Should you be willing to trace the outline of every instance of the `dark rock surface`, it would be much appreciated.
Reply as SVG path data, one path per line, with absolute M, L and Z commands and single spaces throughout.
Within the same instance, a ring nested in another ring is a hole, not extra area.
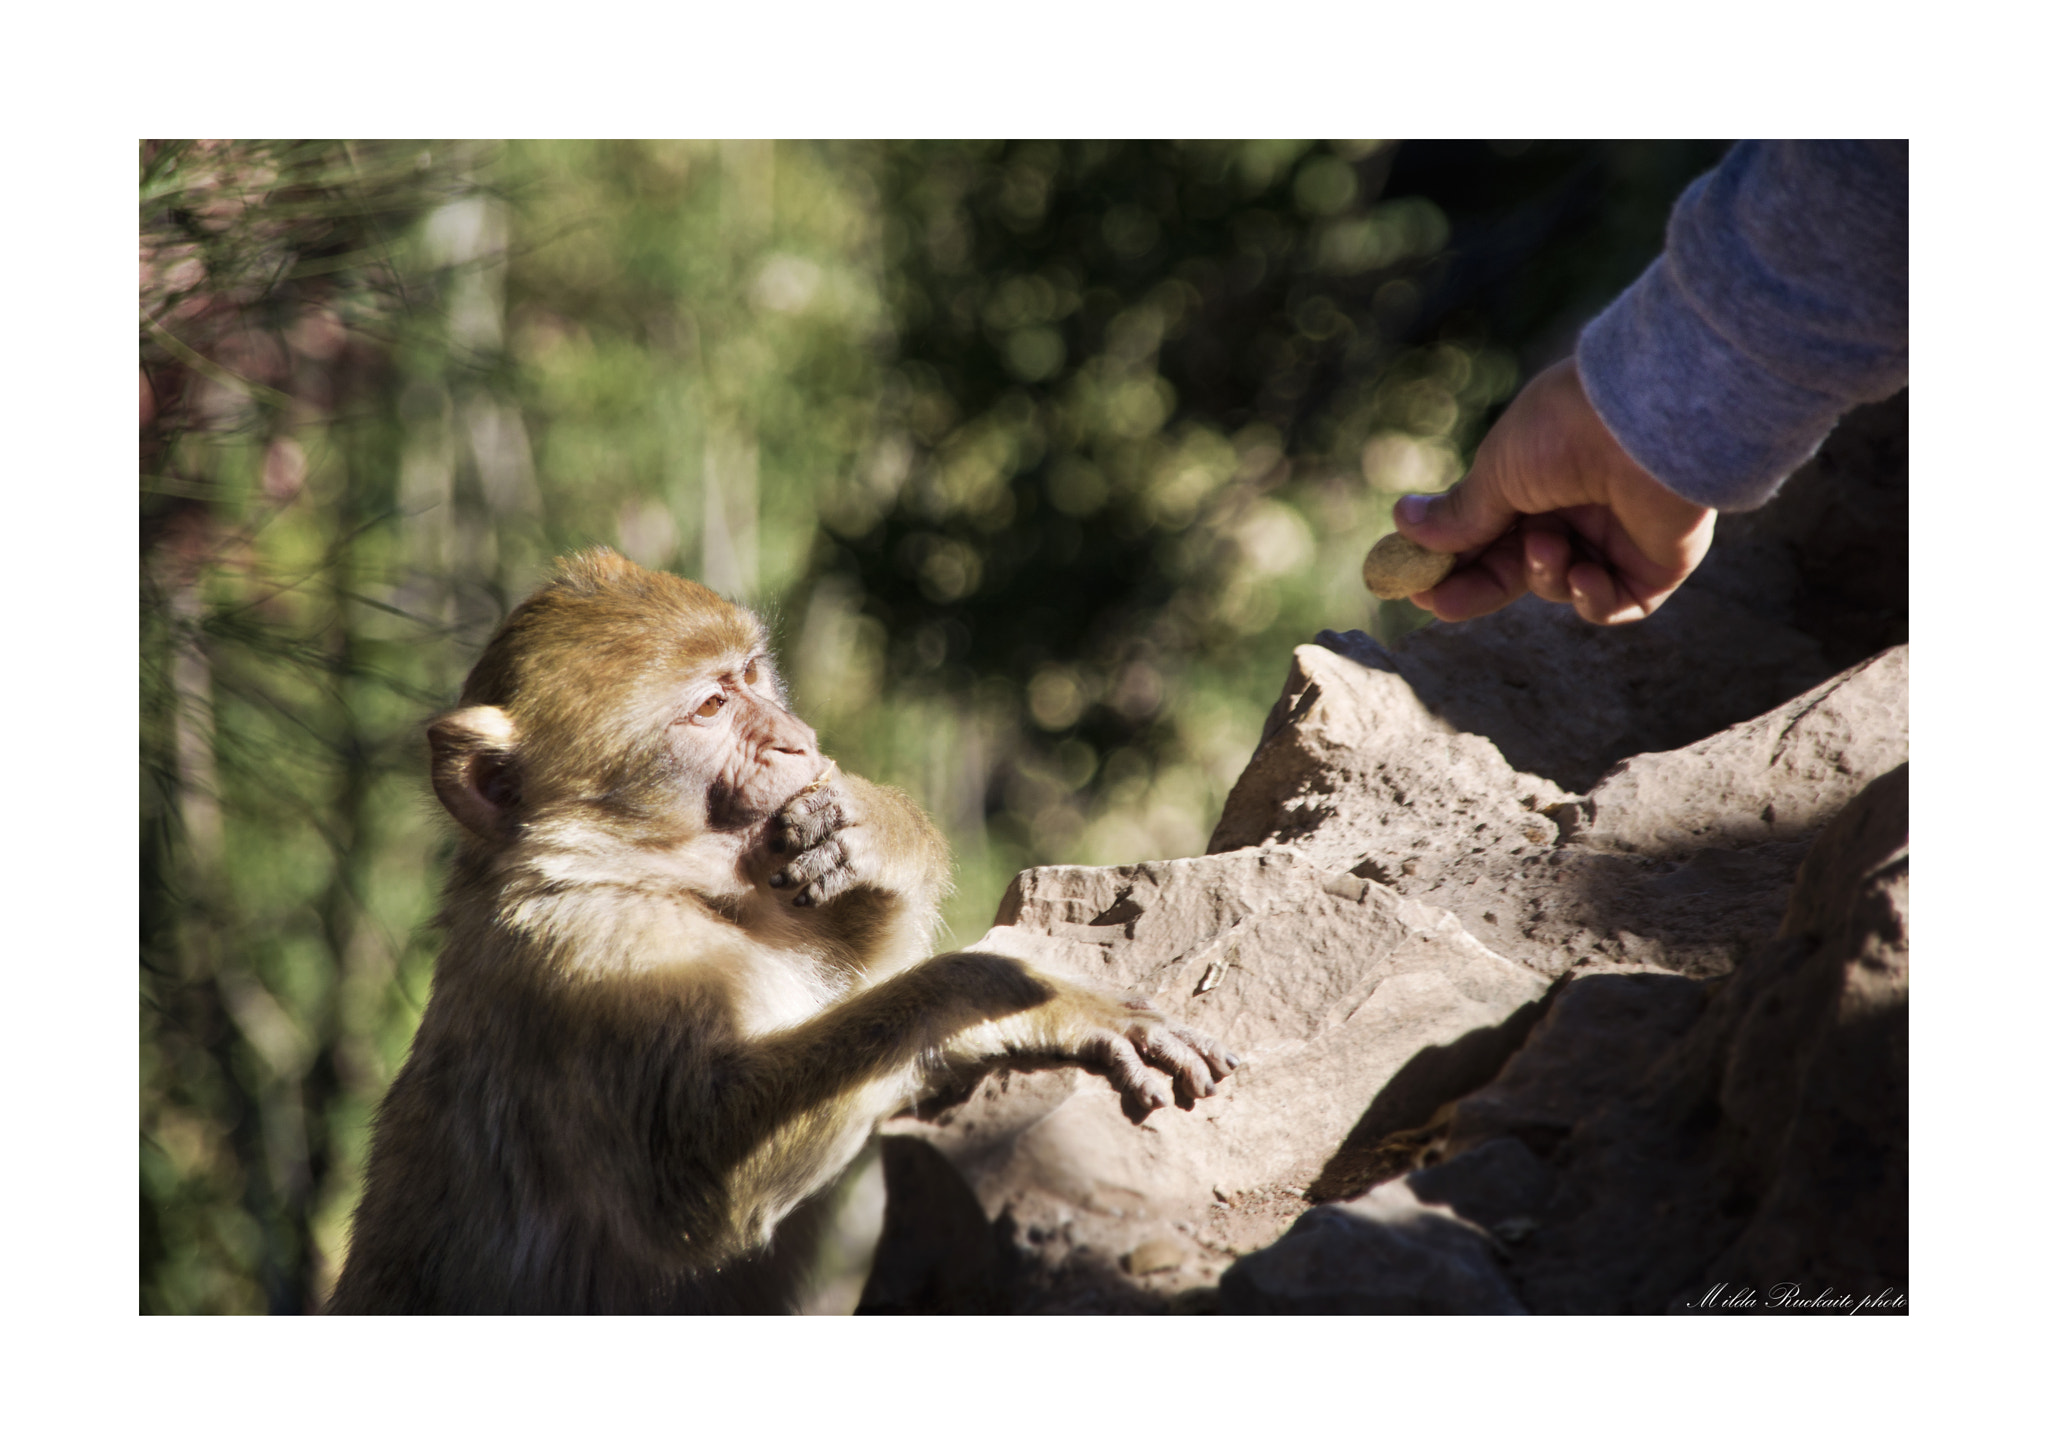
M 1528 1312 L 1517 1299 L 1484 1232 L 1446 1212 L 1423 1206 L 1409 1188 L 1398 1182 L 1381 1186 L 1359 1198 L 1318 1207 L 1302 1217 L 1274 1244 L 1238 1261 L 1223 1276 L 1220 1287 L 1221 1313 L 1518 1314 Z
M 1870 781 L 1907 760 L 1908 646 L 1900 645 L 1859 664 L 1765 714 L 1684 748 L 1632 758 L 1603 777 L 1586 796 L 1572 841 L 1587 847 L 1668 857 L 1705 849 L 1808 839 Z
M 1704 1310 L 1716 1285 L 1755 1289 L 1760 1303 L 1781 1285 L 1864 1296 L 1906 1288 L 1906 768 L 1875 782 L 1821 834 L 1802 867 L 1780 935 L 1730 978 L 1703 988 L 1676 977 L 1592 976 L 1568 986 L 1496 1082 L 1455 1106 L 1441 1151 L 1459 1160 L 1508 1136 L 1523 1141 L 1556 1171 L 1557 1185 L 1505 1258 L 1515 1287 L 1532 1312 Z

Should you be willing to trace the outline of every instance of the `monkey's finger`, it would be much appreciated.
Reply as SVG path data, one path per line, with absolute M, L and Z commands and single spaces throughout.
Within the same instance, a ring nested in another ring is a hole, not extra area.
M 768 888 L 773 889 L 803 889 L 818 875 L 817 850 L 813 850 L 807 855 L 799 855 L 768 876 Z
M 779 853 L 793 854 L 808 846 L 801 817 L 785 806 L 775 817 L 771 823 L 769 837 L 770 848 Z
M 817 846 L 846 825 L 844 806 L 835 791 L 827 788 L 810 790 L 793 800 L 777 814 L 771 836 L 772 845 L 779 852 L 796 854 Z
M 800 888 L 811 884 L 820 878 L 845 856 L 844 846 L 837 839 L 831 839 L 799 854 L 770 877 L 771 886 L 781 888 Z
M 799 889 L 792 903 L 802 906 L 824 903 L 858 883 L 858 875 L 845 840 L 835 837 L 797 857 L 770 878 L 771 887 Z
M 1191 1047 L 1204 1059 L 1212 1073 L 1219 1079 L 1228 1075 L 1242 1064 L 1242 1058 L 1215 1039 L 1185 1026 L 1169 1023 L 1174 1034 Z
M 1242 1059 L 1215 1039 L 1160 1015 L 1151 1001 L 1143 997 L 1122 1001 L 1123 1007 L 1153 1015 L 1165 1031 L 1194 1049 L 1205 1061 L 1212 1076 L 1221 1079 L 1242 1064 Z
M 1112 1086 L 1134 1097 L 1144 1106 L 1154 1109 L 1166 1106 L 1173 1101 L 1172 1084 L 1167 1078 L 1145 1064 L 1136 1046 L 1125 1036 L 1106 1031 L 1098 1038 L 1094 1048 L 1105 1063 L 1105 1073 Z
M 1242 1064 L 1242 1059 L 1213 1037 L 1158 1014 L 1149 1001 L 1133 1000 L 1124 1002 L 1128 1008 L 1152 1013 L 1162 1031 L 1190 1047 L 1206 1061 L 1209 1072 L 1219 1080 Z
M 851 864 L 842 858 L 839 863 L 822 871 L 813 882 L 798 896 L 798 902 L 805 905 L 822 904 L 838 896 L 858 883 L 858 875 Z
M 1177 1088 L 1187 1103 L 1213 1095 L 1216 1090 L 1215 1080 L 1203 1057 L 1182 1036 L 1187 1034 L 1162 1022 L 1141 1023 L 1133 1028 L 1131 1036 L 1146 1060 L 1172 1074 Z

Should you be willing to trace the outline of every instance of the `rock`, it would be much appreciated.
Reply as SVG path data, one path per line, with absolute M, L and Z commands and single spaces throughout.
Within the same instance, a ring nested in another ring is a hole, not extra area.
M 1906 687 L 1902 493 L 1853 478 L 1867 463 L 1903 465 L 1903 401 L 1860 418 L 1865 442 L 1835 440 L 1764 512 L 1725 520 L 1709 563 L 1648 623 L 1600 630 L 1534 601 L 1459 628 L 1424 628 L 1390 651 L 1358 633 L 1327 633 L 1296 651 L 1279 701 L 1201 859 L 1100 869 L 1054 866 L 1021 874 L 982 945 L 1156 1004 L 1247 1054 L 1216 1098 L 1132 1120 L 1099 1078 L 1076 1067 L 1013 1065 L 891 1124 L 882 1159 L 892 1200 L 864 1309 L 1087 1312 L 1341 1311 L 1638 1312 L 1832 1306 L 1840 1293 L 1902 1309 L 1906 1274 Z
M 1433 882 L 1450 862 L 1499 848 L 1547 847 L 1556 839 L 1557 824 L 1534 810 L 1561 803 L 1570 797 L 1550 781 L 1514 770 L 1488 739 L 1456 731 L 1424 707 L 1405 678 L 1393 670 L 1375 670 L 1320 646 L 1297 647 L 1291 671 L 1249 764 L 1228 796 L 1208 848 L 1211 854 L 1263 843 L 1294 843 L 1332 867 L 1362 866 L 1368 876 L 1390 883 L 1404 877 Z
M 1586 846 L 1665 856 L 1716 846 L 1809 838 L 1866 785 L 1905 761 L 1908 748 L 1908 646 L 1897 646 L 1758 717 L 1679 750 L 1631 758 L 1600 781 L 1587 797 L 1586 827 L 1572 833 L 1572 841 Z
M 1513 769 L 1488 740 L 1454 731 L 1425 708 L 1404 676 L 1319 647 L 1297 648 L 1292 671 L 1253 757 L 1228 798 L 1210 846 L 1212 854 L 1255 844 L 1289 845 L 1324 864 L 1394 885 L 1405 896 L 1448 908 L 1487 947 L 1545 974 L 1643 962 L 1696 975 L 1726 974 L 1773 934 L 1804 844 L 1774 842 L 1693 852 L 1682 862 L 1587 844 L 1579 837 L 1586 804 L 1549 781 Z
M 1416 1231 L 1409 1205 L 1494 1233 L 1491 1248 L 1510 1295 L 1533 1313 L 1774 1310 L 1802 1297 L 1822 1310 L 1902 1311 L 1907 1283 L 1906 985 L 1907 770 L 1902 766 L 1871 784 L 1816 838 L 1802 865 L 1778 936 L 1724 983 L 1712 987 L 1649 969 L 1579 976 L 1553 992 L 1540 1021 L 1494 1081 L 1450 1107 L 1440 1134 L 1417 1147 L 1447 1157 L 1341 1205 L 1353 1216 L 1378 1208 L 1377 1223 L 1408 1217 L 1409 1241 L 1365 1237 L 1318 1208 L 1275 1246 L 1240 1262 L 1222 1280 L 1224 1311 L 1384 1309 L 1426 1284 L 1448 1305 L 1471 1295 L 1476 1244 L 1435 1223 Z
M 868 1314 L 925 1313 L 995 1313 L 1009 1308 L 1014 1270 L 1006 1264 L 1007 1241 L 992 1227 L 973 1194 L 943 1155 L 918 1138 L 886 1135 L 878 1139 L 886 1188 L 886 1212 L 871 1271 L 856 1312 Z
M 1707 997 L 1699 984 L 1678 975 L 1652 970 L 1648 973 L 1591 973 L 1562 986 L 1528 1040 L 1491 1084 L 1458 1102 L 1450 1120 L 1445 1150 L 1453 1154 L 1513 1135 L 1527 1145 L 1548 1151 L 1582 1120 L 1634 1085 L 1667 1047 L 1695 1021 Z
M 1526 596 L 1494 615 L 1463 623 L 1426 625 L 1389 650 L 1362 632 L 1322 633 L 1317 643 L 1408 682 L 1427 712 L 1454 730 L 1483 736 L 1515 767 L 1582 793 L 1612 765 L 1640 752 L 1674 749 L 1771 708 L 1829 676 L 1829 665 L 1813 638 L 1688 582 L 1646 621 L 1615 627 L 1592 626 L 1569 607 Z
M 1383 537 L 1368 552 L 1362 567 L 1363 584 L 1377 597 L 1387 600 L 1404 598 L 1438 585 L 1456 565 L 1456 554 L 1432 550 L 1414 543 L 1397 532 Z
M 1104 870 L 1057 866 L 1021 874 L 1005 901 L 1000 924 L 976 945 L 1128 995 L 1145 995 L 1165 1013 L 1221 1038 L 1246 1059 L 1215 1095 L 1189 1110 L 1156 1110 L 1136 1126 L 1102 1079 L 1070 1067 L 997 1071 L 959 1103 L 891 1122 L 890 1132 L 927 1139 L 959 1170 L 989 1218 L 1006 1223 L 1020 1250 L 1054 1269 L 1081 1255 L 1108 1270 L 1125 1251 L 1175 1232 L 1175 1223 L 1212 1227 L 1216 1206 L 1311 1182 L 1354 1125 L 1379 1113 L 1397 1125 L 1484 1083 L 1516 1045 L 1549 981 L 1486 950 L 1450 916 L 1282 847 Z M 1303 1205 L 1288 1194 L 1256 1235 L 1267 1242 Z M 1221 1264 L 1217 1255 L 1189 1260 L 1178 1283 L 1212 1281 Z M 1065 1307 L 1074 1293 L 1046 1288 L 1020 1294 L 1027 1308 Z
M 1557 1175 L 1517 1137 L 1495 1137 L 1460 1155 L 1407 1175 L 1406 1186 L 1422 1204 L 1442 1205 L 1462 1220 L 1497 1232 L 1513 1227 L 1511 1238 L 1522 1235 L 1521 1225 L 1532 1226 L 1553 1194 Z
M 1120 1262 L 1125 1271 L 1136 1276 L 1172 1271 L 1188 1261 L 1189 1249 L 1177 1238 L 1169 1236 L 1157 1236 L 1149 1238 L 1124 1256 Z
M 1221 1278 L 1221 1311 L 1229 1314 L 1524 1314 L 1496 1260 L 1489 1239 L 1481 1230 L 1439 1209 L 1426 1207 L 1402 1184 L 1389 1184 L 1359 1198 L 1312 1209 L 1272 1246 L 1239 1261 Z
M 1711 994 L 1676 977 L 1593 976 L 1565 988 L 1497 1080 L 1451 1110 L 1447 1147 L 1493 1147 L 1505 1131 L 1535 1148 L 1557 1174 L 1557 1189 L 1505 1257 L 1517 1294 L 1533 1312 L 1643 1312 L 1731 1307 L 1707 1296 L 1717 1284 L 1756 1292 L 1755 1308 L 1778 1285 L 1872 1296 L 1906 1289 L 1906 777 L 1904 766 L 1874 782 L 1818 836 L 1803 865 L 1779 936 Z
M 1908 397 L 1904 391 L 1890 399 L 1852 411 L 1764 509 L 1720 518 L 1712 551 L 1685 589 L 1697 586 L 1740 601 L 1815 638 L 1834 671 L 1908 640 Z
M 1719 1096 L 1728 1121 L 1718 1166 L 1741 1192 L 1755 1195 L 1758 1209 L 1735 1243 L 1710 1266 L 1705 1277 L 1767 1287 L 1790 1280 L 1814 1291 L 1825 1284 L 1875 1295 L 1883 1285 L 1904 1289 L 1907 1271 L 1907 1035 L 1908 947 L 1907 769 L 1903 766 L 1878 781 L 1824 831 L 1802 868 L 1787 915 L 1782 953 L 1760 967 L 1729 1045 Z

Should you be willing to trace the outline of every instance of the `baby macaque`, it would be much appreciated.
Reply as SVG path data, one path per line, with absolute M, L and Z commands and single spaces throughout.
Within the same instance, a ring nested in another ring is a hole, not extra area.
M 557 562 L 555 577 L 508 617 L 467 679 L 459 706 L 429 724 L 434 791 L 464 834 L 443 898 L 444 945 L 417 1037 L 376 1118 L 364 1190 L 330 1312 L 769 1312 L 792 1308 L 803 1257 L 786 1232 L 866 1147 L 878 1123 L 954 1073 L 1002 1056 L 1060 1056 L 1095 1067 L 1142 1110 L 1210 1095 L 1238 1059 L 1208 1037 L 1005 956 L 963 952 L 924 958 L 949 878 L 946 845 L 904 794 L 840 772 L 787 705 L 758 619 L 703 587 L 597 549 Z

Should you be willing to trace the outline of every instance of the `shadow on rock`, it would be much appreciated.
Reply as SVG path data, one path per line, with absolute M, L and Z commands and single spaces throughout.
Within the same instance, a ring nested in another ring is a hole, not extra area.
M 1727 981 L 1694 993 L 1706 1001 L 1690 1023 L 1677 1001 L 1626 1020 L 1609 1007 L 1576 1008 L 1570 993 L 1594 991 L 1592 980 L 1571 987 L 1498 1082 L 1459 1105 L 1450 1121 L 1452 1152 L 1503 1134 L 1566 1133 L 1549 1155 L 1560 1188 L 1509 1256 L 1510 1272 L 1527 1307 L 1550 1312 L 1700 1311 L 1742 1306 L 1707 1296 L 1717 1285 L 1767 1291 L 1787 1286 L 1861 1296 L 1906 1289 L 1907 1057 L 1907 771 L 1903 766 L 1873 783 L 1816 841 L 1801 867 L 1780 936 Z M 1616 1065 L 1616 1049 L 1638 1043 L 1637 1066 Z M 1640 1057 L 1661 1039 L 1662 1047 L 1646 1067 Z
M 1703 985 L 1672 974 L 1589 974 L 1557 989 L 1535 1028 L 1494 1079 L 1452 1107 L 1438 1142 L 1446 1160 L 1304 1217 L 1278 1243 L 1233 1267 L 1222 1281 L 1224 1312 L 1901 1312 L 1907 1283 L 1907 768 L 1875 781 L 1817 839 L 1803 862 L 1779 936 L 1726 981 Z
M 1015 1270 L 1008 1241 L 991 1225 L 964 1179 L 938 1151 L 916 1138 L 886 1136 L 879 1139 L 887 1199 L 883 1228 L 857 1314 L 981 1314 L 1009 1312 L 1014 1302 Z
M 1352 1198 L 1419 1165 L 1432 1145 L 1440 1141 L 1448 1104 L 1489 1084 L 1522 1045 L 1567 981 L 1559 981 L 1541 999 L 1523 1005 L 1501 1023 L 1468 1032 L 1449 1044 L 1424 1047 L 1385 1084 L 1306 1191 L 1310 1201 L 1323 1202 Z

